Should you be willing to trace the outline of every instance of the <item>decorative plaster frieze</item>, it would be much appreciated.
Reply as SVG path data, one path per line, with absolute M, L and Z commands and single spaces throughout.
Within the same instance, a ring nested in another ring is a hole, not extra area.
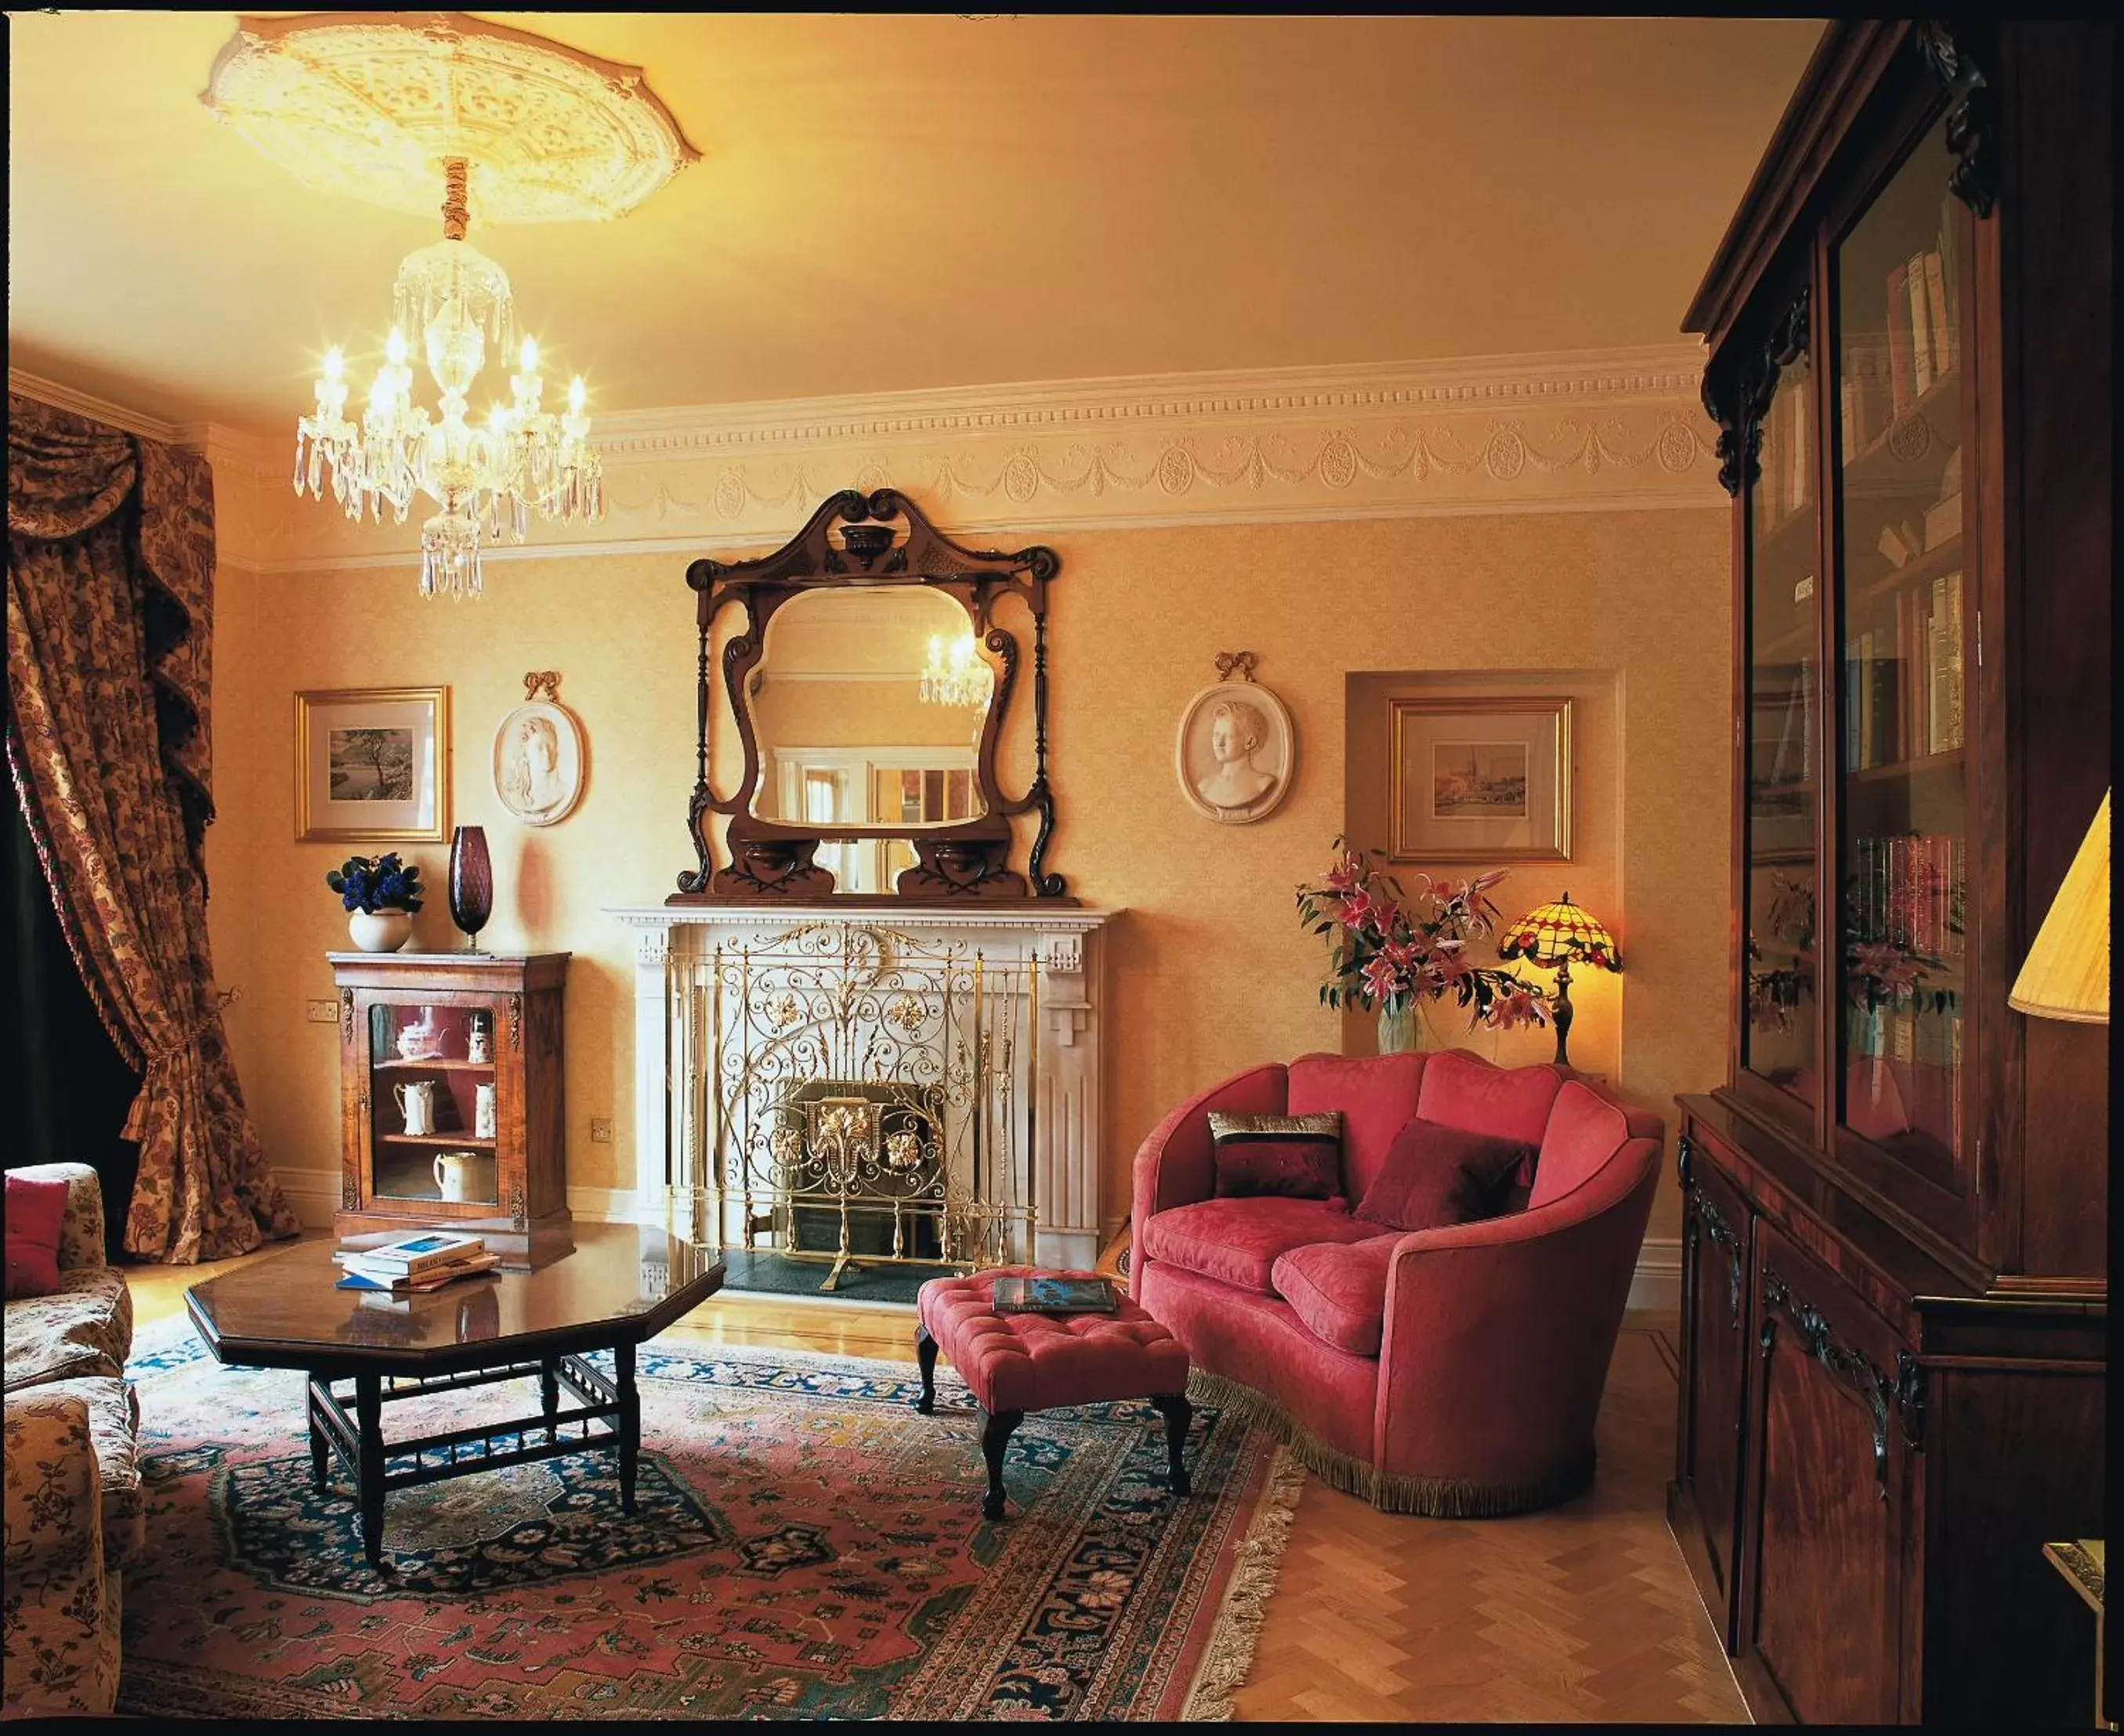
M 1139 377 L 601 414 L 593 438 L 605 461 L 608 518 L 597 527 L 539 526 L 535 543 L 491 549 L 489 560 L 729 551 L 776 542 L 824 496 L 843 488 L 901 488 L 963 533 L 990 531 L 1022 542 L 1074 530 L 1717 505 L 1713 429 L 1699 399 L 1701 346 L 1681 345 L 1370 366 Z M 204 442 L 220 475 L 256 478 L 255 513 L 238 559 L 271 573 L 402 565 L 417 547 L 418 524 L 363 525 L 294 497 L 270 443 L 209 426 Z

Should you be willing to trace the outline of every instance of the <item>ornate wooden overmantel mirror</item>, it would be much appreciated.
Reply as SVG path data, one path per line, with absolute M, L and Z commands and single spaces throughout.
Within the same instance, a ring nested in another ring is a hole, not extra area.
M 905 495 L 845 490 L 828 499 L 790 543 L 768 556 L 727 564 L 703 557 L 691 563 L 698 634 L 697 777 L 688 823 L 699 860 L 668 903 L 1042 902 L 1070 904 L 1063 877 L 1046 870 L 1055 807 L 1046 774 L 1046 589 L 1060 567 L 1045 546 L 995 553 L 964 548 L 935 529 Z M 1003 789 L 997 763 L 1024 651 L 1010 619 L 1030 619 L 1033 777 L 1016 798 Z M 743 759 L 735 791 L 719 796 L 711 785 L 712 652 L 717 619 L 727 605 L 742 613 L 721 650 L 721 692 L 729 706 Z M 1037 814 L 1027 874 L 1009 866 L 1015 816 Z M 718 868 L 711 834 L 712 815 L 726 816 L 727 862 Z

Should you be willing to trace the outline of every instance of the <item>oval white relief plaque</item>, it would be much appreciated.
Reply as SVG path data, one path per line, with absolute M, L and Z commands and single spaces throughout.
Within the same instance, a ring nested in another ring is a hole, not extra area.
M 1260 819 L 1274 811 L 1287 794 L 1295 771 L 1295 732 L 1289 712 L 1277 697 L 1252 680 L 1253 655 L 1243 652 L 1219 655 L 1220 681 L 1196 692 L 1182 713 L 1176 743 L 1176 771 L 1182 793 L 1196 810 L 1221 824 L 1244 824 Z

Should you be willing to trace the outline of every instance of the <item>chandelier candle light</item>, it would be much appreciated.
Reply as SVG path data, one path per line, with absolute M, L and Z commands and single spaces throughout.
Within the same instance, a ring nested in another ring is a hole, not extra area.
M 344 416 L 349 390 L 341 350 L 329 350 L 315 389 L 317 411 L 298 420 L 294 489 L 323 499 L 327 488 L 350 518 L 381 522 L 386 504 L 402 524 L 416 494 L 428 494 L 442 509 L 422 525 L 422 594 L 476 596 L 482 590 L 482 541 L 498 542 L 505 526 L 515 541 L 523 540 L 529 509 L 561 522 L 594 522 L 604 516 L 601 462 L 590 447 L 585 385 L 579 375 L 571 382 L 566 414 L 544 411 L 536 342 L 524 337 L 508 406 L 496 403 L 480 427 L 468 421 L 468 393 L 484 363 L 488 334 L 505 352 L 514 340 L 514 306 L 507 274 L 466 241 L 468 164 L 461 157 L 444 162 L 444 240 L 406 256 L 397 279 L 393 325 L 359 427 Z M 412 403 L 409 343 L 421 343 L 429 370 L 440 393 L 439 420 Z
M 979 655 L 975 638 L 970 631 L 957 637 L 947 647 L 941 636 L 932 635 L 928 641 L 928 663 L 919 688 L 921 701 L 951 706 L 969 707 L 985 705 L 992 683 L 992 672 Z
M 1559 900 L 1530 912 L 1499 936 L 1497 950 L 1501 959 L 1525 959 L 1534 964 L 1557 969 L 1556 995 L 1552 1016 L 1557 1038 L 1555 1064 L 1567 1067 L 1567 1040 L 1573 1011 L 1567 992 L 1573 962 L 1619 974 L 1622 969 L 1619 951 L 1609 933 L 1598 920 L 1572 903 L 1567 890 Z

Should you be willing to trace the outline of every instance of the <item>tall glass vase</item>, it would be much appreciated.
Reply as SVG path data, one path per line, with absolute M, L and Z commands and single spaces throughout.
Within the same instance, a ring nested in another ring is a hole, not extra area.
M 1397 1011 L 1390 1011 L 1383 1006 L 1378 1016 L 1377 1049 L 1381 1055 L 1414 1051 L 1419 1048 L 1420 1023 L 1415 1004 L 1412 999 Z
M 477 952 L 477 934 L 487 921 L 491 911 L 493 887 L 491 867 L 482 827 L 461 826 L 455 828 L 449 862 L 449 896 L 453 922 L 468 936 L 468 950 Z

